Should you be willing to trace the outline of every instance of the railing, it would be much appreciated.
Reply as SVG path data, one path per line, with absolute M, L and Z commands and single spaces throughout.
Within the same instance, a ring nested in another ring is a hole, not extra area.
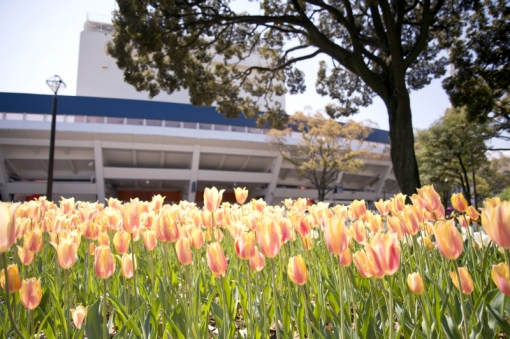
M 196 122 L 190 122 L 163 120 L 113 117 L 91 116 L 81 115 L 57 115 L 57 123 L 81 123 L 102 124 L 121 125 L 142 126 L 168 128 L 175 128 L 222 131 L 241 133 L 260 134 L 264 135 L 268 133 L 270 129 L 262 129 L 255 127 L 215 124 Z M 10 113 L 0 112 L 0 120 L 21 121 L 47 122 L 51 122 L 51 114 Z M 389 159 L 389 145 L 369 141 L 365 141 L 362 148 L 370 153 L 379 155 L 376 159 L 385 160 Z M 288 137 L 300 139 L 301 133 L 293 131 Z

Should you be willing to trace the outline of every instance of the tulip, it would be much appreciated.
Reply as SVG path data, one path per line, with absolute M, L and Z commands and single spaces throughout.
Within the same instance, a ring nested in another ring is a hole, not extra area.
M 480 216 L 478 212 L 473 206 L 469 206 L 465 212 L 468 217 L 472 220 L 477 220 L 479 217 Z
M 450 220 L 446 221 L 437 221 L 433 229 L 434 234 L 436 239 L 436 243 L 439 251 L 443 256 L 451 260 L 457 259 L 462 252 L 463 248 L 463 240 L 462 236 L 455 226 L 454 220 Z
M 72 318 L 74 324 L 77 329 L 81 329 L 84 320 L 86 319 L 88 306 L 86 307 L 79 305 L 81 306 L 76 307 L 76 309 L 71 309 Z
M 133 262 L 132 255 L 127 253 L 124 253 L 121 258 L 121 272 L 124 278 L 129 279 L 133 277 L 135 268 L 136 265 L 133 265 Z
M 377 215 L 371 214 L 369 218 L 368 219 L 368 224 L 370 231 L 374 234 L 378 232 L 383 229 L 383 221 L 381 215 Z M 367 217 L 369 214 L 367 210 L 367 212 Z
M 197 228 L 193 228 L 195 229 L 192 229 L 191 234 L 192 246 L 196 249 L 198 249 L 202 248 L 205 242 L 205 238 L 204 234 L 202 230 Z
M 501 201 L 499 197 L 495 197 L 491 198 L 487 198 L 483 203 L 485 208 L 495 207 L 501 204 Z
M 407 282 L 410 289 L 413 293 L 417 295 L 421 295 L 424 291 L 424 284 L 422 279 L 419 273 L 415 273 L 409 274 L 407 278 Z
M 275 221 L 274 218 L 266 217 L 257 225 L 257 239 L 261 252 L 265 257 L 270 258 L 274 258 L 279 252 L 282 244 L 281 241 L 281 230 L 278 222 Z
M 395 234 L 387 233 L 379 233 L 370 238 L 370 245 L 365 245 L 365 250 L 368 256 L 372 256 L 376 260 L 371 260 L 370 263 L 376 266 L 376 271 L 382 271 L 384 275 L 391 276 L 398 270 L 400 263 L 400 258 L 401 248 L 397 237 Z
M 406 233 L 412 236 L 418 233 L 420 229 L 420 225 L 423 221 L 423 214 L 422 210 L 415 206 L 406 206 L 403 213 L 403 222 L 404 228 Z
M 175 244 L 175 248 L 177 255 L 178 260 L 184 265 L 188 265 L 192 263 L 192 256 L 191 247 L 191 242 L 189 238 L 179 238 Z
M 403 239 L 405 235 L 405 227 L 400 217 L 394 216 L 388 216 L 387 219 L 387 226 L 390 232 L 395 234 L 397 235 L 399 240 Z
M 34 253 L 38 253 L 42 250 L 43 246 L 42 229 L 39 227 L 33 227 L 35 228 L 30 231 L 26 232 L 24 236 L 24 246 L 26 246 L 30 251 Z
M 307 250 L 312 250 L 313 246 L 313 243 L 311 239 L 309 238 L 311 237 L 305 237 L 307 238 L 302 238 L 303 244 L 304 249 Z
M 257 272 L 260 272 L 265 266 L 265 260 L 263 255 L 259 252 L 257 247 L 255 247 L 255 253 L 253 257 L 249 259 L 249 262 L 251 269 Z
M 284 244 L 291 240 L 293 235 L 292 230 L 293 232 L 290 220 L 287 218 L 283 218 L 280 222 L 280 226 L 282 237 L 282 244 Z
M 113 238 L 113 243 L 115 250 L 120 254 L 124 254 L 125 252 L 126 254 L 129 249 L 131 239 L 131 235 L 127 232 L 123 230 L 119 230 L 121 231 L 116 232 Z
M 309 221 L 306 217 L 305 215 L 298 215 L 300 216 L 295 218 L 295 227 L 296 231 L 301 238 L 303 238 L 308 237 L 312 226 Z
M 82 224 L 83 229 L 84 228 L 83 232 L 84 238 L 92 240 L 96 240 L 99 235 L 100 230 L 99 226 L 96 222 L 90 221 L 88 221 Z
M 252 200 L 251 202 L 254 209 L 255 210 L 262 213 L 264 210 L 266 206 L 266 202 L 262 199 L 261 198 L 257 200 L 253 199 Z
M 130 203 L 125 203 L 122 207 L 123 227 L 125 231 L 129 233 L 133 233 L 137 231 L 140 226 L 140 216 L 144 207 L 142 202 L 140 202 L 137 197 L 136 199 L 131 199 Z
M 349 267 L 350 266 L 352 262 L 352 258 L 350 249 L 347 247 L 339 256 L 339 264 L 345 267 Z
M 237 256 L 241 259 L 247 260 L 252 258 L 255 254 L 255 234 L 252 232 L 242 232 L 240 237 L 236 239 L 235 244 L 235 249 Z
M 510 201 L 505 201 L 493 207 L 485 202 L 483 204 L 487 207 L 482 209 L 481 218 L 481 222 L 484 229 L 493 242 L 505 249 L 510 249 Z
M 156 233 L 155 231 L 151 229 L 147 229 L 142 234 L 144 245 L 147 251 L 152 251 L 157 245 L 157 240 Z M 115 237 L 114 239 L 114 245 L 115 243 Z
M 21 280 L 18 268 L 18 266 L 14 264 L 7 266 L 7 274 L 9 293 L 13 293 L 17 292 L 20 288 L 22 284 L 21 285 Z M 5 269 L 0 270 L 0 285 L 5 291 L 5 283 L 6 285 L 5 276 Z
M 173 242 L 177 241 L 179 237 L 179 228 L 177 224 L 174 219 L 172 211 L 166 208 L 159 219 L 159 223 L 156 226 L 156 234 L 159 241 Z
M 365 200 L 354 200 L 349 207 L 351 212 L 354 219 L 363 219 L 366 213 L 366 209 Z
M 243 205 L 247 199 L 248 195 L 248 190 L 246 190 L 246 188 L 243 188 L 237 187 L 234 189 L 236 200 L 240 205 Z
M 474 287 L 472 279 L 469 273 L 465 267 L 459 267 L 458 269 L 460 277 L 460 281 L 462 286 L 462 293 L 467 294 L 471 294 L 474 289 Z M 459 285 L 459 280 L 457 274 L 457 272 L 450 272 L 450 276 L 452 280 L 453 283 L 458 290 L 460 290 Z
M 400 193 L 395 195 L 394 196 L 389 202 L 389 208 L 393 216 L 397 216 L 396 215 L 404 210 L 405 204 L 406 195 Z
M 510 274 L 508 265 L 505 263 L 501 263 L 497 265 L 493 265 L 491 272 L 491 276 L 498 289 L 506 295 L 510 297 Z
M 348 213 L 348 209 L 347 206 L 341 205 L 337 205 L 332 208 L 334 213 L 340 220 L 345 221 L 347 218 Z
M 417 190 L 420 197 L 423 208 L 432 213 L 434 213 L 437 219 L 444 219 L 444 208 L 441 201 L 439 194 L 437 193 L 432 185 L 427 185 Z
M 98 236 L 97 243 L 98 241 L 98 246 L 109 246 L 110 242 L 110 240 L 109 236 L 107 232 L 100 232 Z
M 468 206 L 468 204 L 462 193 L 456 193 L 451 196 L 451 201 L 452 205 L 456 210 L 460 212 L 464 212 L 467 210 Z
M 115 269 L 115 260 L 109 246 L 98 246 L 95 250 L 95 262 L 94 266 L 96 275 L 102 279 L 106 279 L 110 277 L 114 273 Z
M 292 257 L 289 260 L 287 269 L 288 275 L 291 281 L 298 285 L 302 286 L 306 283 L 308 279 L 308 275 L 305 263 L 303 258 L 299 254 L 298 256 Z
M 19 204 L 11 204 L 0 202 L 0 254 L 8 251 L 13 246 L 16 241 L 15 211 Z
M 22 282 L 19 294 L 20 299 L 25 308 L 30 309 L 28 310 L 33 310 L 38 307 L 41 301 L 42 295 L 42 291 L 40 279 L 31 278 L 25 280 Z
M 209 188 L 205 188 L 204 195 L 204 205 L 205 209 L 211 213 L 214 213 L 219 207 L 220 206 L 224 190 L 223 189 L 219 191 L 218 191 L 216 187 L 212 187 L 211 189 Z
M 388 215 L 390 211 L 389 206 L 389 201 L 380 199 L 380 200 L 374 203 L 376 207 L 380 214 L 384 216 Z
M 59 243 L 57 247 L 53 242 L 52 244 L 57 250 L 57 255 L 59 264 L 63 269 L 67 269 L 71 268 L 74 264 L 76 260 L 77 253 L 78 247 L 74 242 L 73 237 L 60 237 Z
M 335 255 L 339 255 L 343 253 L 347 247 L 347 231 L 342 221 L 336 217 L 329 218 L 324 229 L 324 233 L 327 247 L 329 251 Z
M 25 246 L 22 247 L 18 246 L 18 256 L 21 262 L 25 265 L 29 265 L 32 263 L 35 256 L 36 255 L 32 252 Z
M 434 248 L 434 245 L 431 239 L 427 236 L 423 238 L 423 244 L 424 248 L 430 251 L 431 250 Z
M 150 205 L 150 209 L 155 211 L 159 211 L 163 205 L 165 197 L 159 194 L 153 196 Z
M 370 278 L 372 275 L 370 270 L 369 267 L 367 255 L 364 251 L 358 251 L 360 252 L 356 252 L 353 256 L 353 260 L 358 270 L 361 275 L 362 276 L 366 278 Z
M 294 202 L 293 199 L 289 198 L 287 199 L 285 199 L 283 203 L 286 209 L 290 210 L 291 209 Z
M 361 243 L 367 241 L 368 236 L 367 238 L 366 228 L 364 222 L 361 220 L 359 220 L 352 224 L 351 234 L 352 236 L 356 241 L 356 242 Z
M 211 270 L 216 277 L 219 278 L 225 275 L 227 268 L 227 261 L 220 243 L 215 242 L 207 245 L 207 251 L 206 255 L 208 264 Z

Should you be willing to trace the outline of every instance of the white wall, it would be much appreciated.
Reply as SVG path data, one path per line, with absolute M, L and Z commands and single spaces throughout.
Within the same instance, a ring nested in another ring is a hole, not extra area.
M 123 72 L 117 66 L 115 60 L 110 56 L 106 54 L 106 45 L 111 39 L 111 33 L 106 31 L 92 30 L 88 28 L 81 32 L 80 39 L 80 46 L 78 70 L 77 91 L 77 96 L 87 96 L 124 99 L 141 100 L 150 100 L 147 91 L 139 92 L 132 86 L 124 82 Z M 162 92 L 151 100 L 156 101 L 190 104 L 188 90 L 177 91 L 170 95 L 166 93 Z M 243 62 L 244 66 L 249 66 L 263 64 L 264 60 L 254 54 L 248 58 Z M 285 96 L 274 97 L 274 101 L 278 101 L 285 110 Z M 258 103 L 261 110 L 264 110 L 265 101 L 260 99 Z M 242 91 L 242 95 L 247 95 Z M 221 58 L 216 61 L 220 62 Z

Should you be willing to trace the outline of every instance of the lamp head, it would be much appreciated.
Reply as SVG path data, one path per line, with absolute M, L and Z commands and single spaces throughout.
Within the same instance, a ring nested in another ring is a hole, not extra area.
M 66 84 L 64 82 L 58 75 L 54 75 L 47 80 L 46 81 L 47 84 L 53 92 L 55 94 L 65 89 L 66 88 Z

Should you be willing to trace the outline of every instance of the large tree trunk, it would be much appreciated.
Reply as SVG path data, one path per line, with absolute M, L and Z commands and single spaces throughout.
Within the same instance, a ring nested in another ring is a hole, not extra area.
M 412 119 L 409 94 L 406 88 L 399 90 L 396 89 L 385 102 L 386 104 L 389 117 L 389 131 L 391 146 L 391 158 L 396 179 L 402 193 L 410 196 L 418 191 L 415 189 L 421 187 L 418 168 L 414 148 L 414 134 L 412 124 Z

